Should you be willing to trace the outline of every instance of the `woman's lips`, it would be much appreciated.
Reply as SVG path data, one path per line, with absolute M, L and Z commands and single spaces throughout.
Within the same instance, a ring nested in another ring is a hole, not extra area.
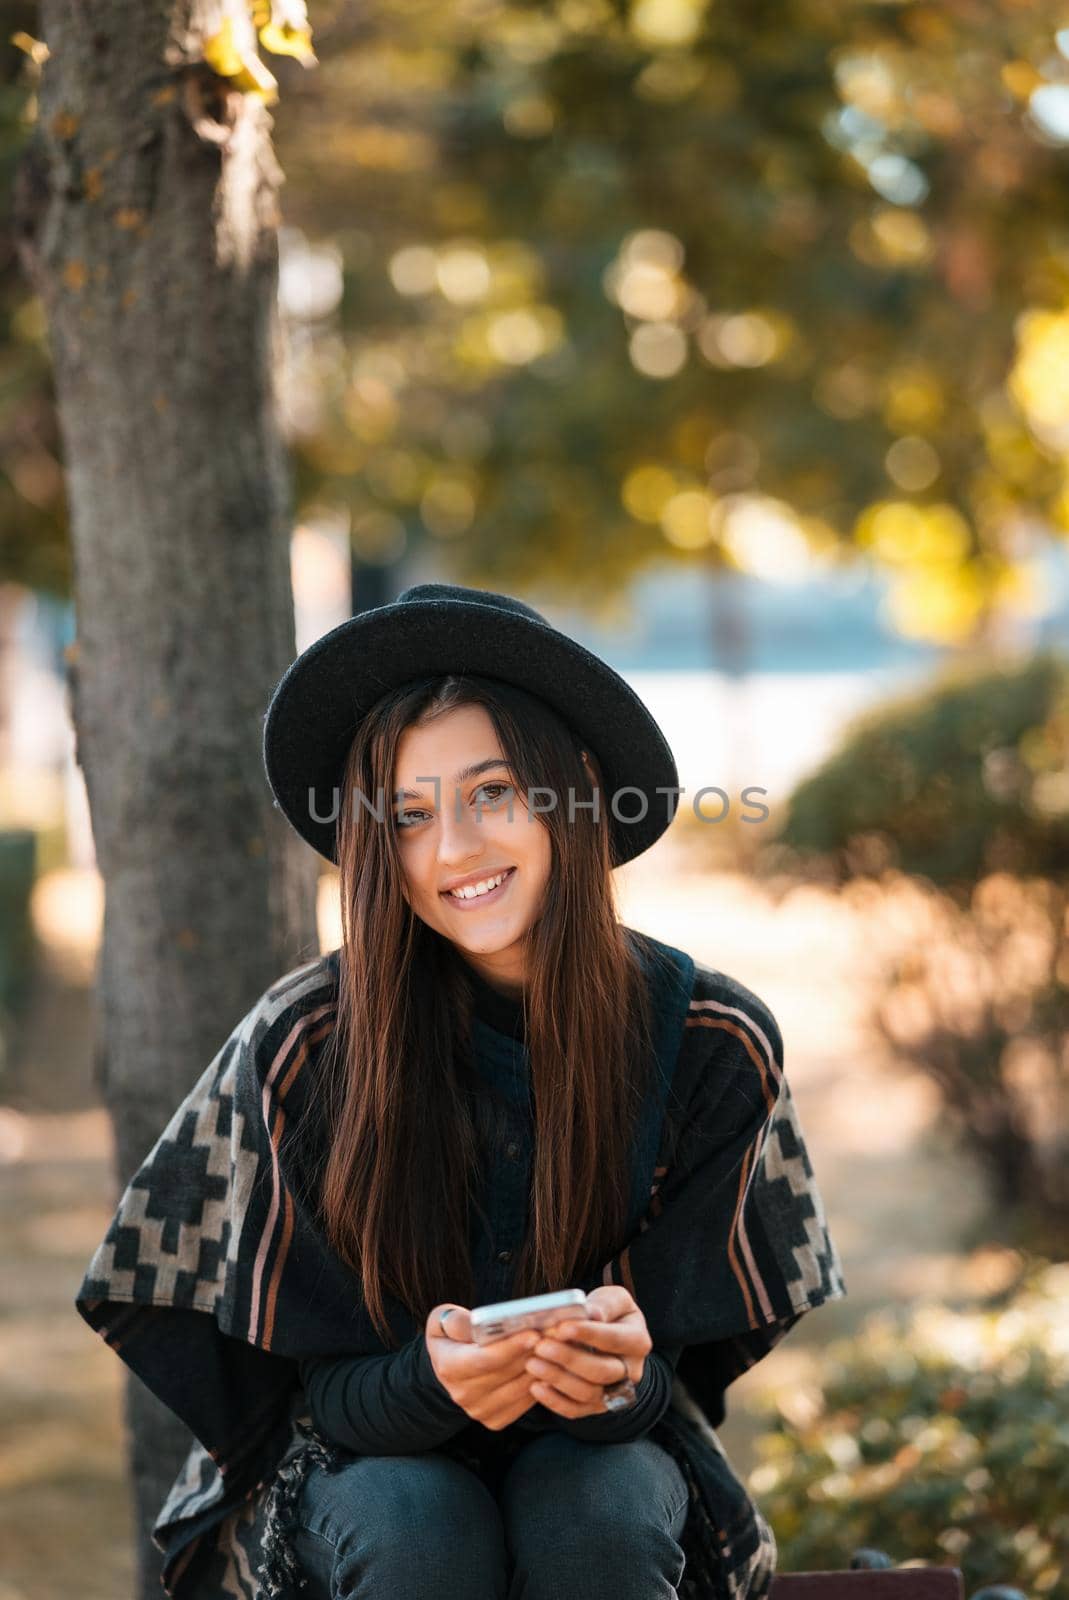
M 442 892 L 442 898 L 458 910 L 465 911 L 482 908 L 490 905 L 503 896 L 509 885 L 516 869 L 510 868 L 500 884 L 494 889 L 483 895 L 466 898 L 459 898 L 448 891 Z

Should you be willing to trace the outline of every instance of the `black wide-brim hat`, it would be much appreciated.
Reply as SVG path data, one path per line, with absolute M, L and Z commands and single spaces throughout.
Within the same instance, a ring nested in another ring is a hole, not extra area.
M 473 673 L 518 686 L 551 706 L 597 757 L 603 782 L 599 813 L 609 824 L 614 868 L 647 850 L 669 826 L 679 802 L 677 766 L 662 731 L 643 702 L 619 674 L 520 600 L 493 592 L 440 583 L 411 586 L 392 603 L 360 613 L 320 637 L 297 657 L 276 686 L 264 719 L 263 755 L 275 802 L 300 836 L 337 865 L 336 821 L 346 758 L 362 720 L 385 693 L 429 675 Z

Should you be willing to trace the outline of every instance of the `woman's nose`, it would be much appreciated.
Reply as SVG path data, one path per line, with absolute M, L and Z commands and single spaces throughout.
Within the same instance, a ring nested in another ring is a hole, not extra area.
M 439 834 L 439 859 L 453 863 L 458 857 L 464 859 L 479 855 L 483 836 L 477 814 L 462 804 L 458 806 L 455 801 L 449 800 L 441 807 Z

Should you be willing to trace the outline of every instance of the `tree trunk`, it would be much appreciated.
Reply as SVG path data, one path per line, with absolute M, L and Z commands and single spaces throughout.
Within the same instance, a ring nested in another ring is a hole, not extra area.
M 202 39 L 239 0 L 43 0 L 40 31 L 48 48 L 36 126 L 19 171 L 17 223 L 21 257 L 46 308 L 70 501 L 77 622 L 73 704 L 78 758 L 85 776 L 107 907 L 97 981 L 100 1084 L 115 1125 L 118 1181 L 123 1185 L 239 1017 L 276 976 L 316 954 L 314 860 L 273 807 L 261 760 L 262 721 L 271 688 L 295 653 L 289 568 L 289 484 L 274 395 L 279 172 L 263 103 L 234 90 L 197 60 Z M 159 1596 L 159 1554 L 148 1538 L 152 1522 L 190 1443 L 188 1432 L 133 1379 L 128 1394 L 141 1595 Z

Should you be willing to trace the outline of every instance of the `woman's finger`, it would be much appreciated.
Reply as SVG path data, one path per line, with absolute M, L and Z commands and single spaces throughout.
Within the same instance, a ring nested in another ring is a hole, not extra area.
M 483 1347 L 476 1345 L 459 1349 L 454 1345 L 446 1355 L 453 1382 L 467 1384 L 473 1392 L 492 1389 L 508 1379 L 512 1373 L 522 1371 L 527 1357 L 533 1352 L 527 1336 L 514 1335 Z
M 520 1330 L 514 1334 L 486 1345 L 455 1339 L 449 1331 L 449 1325 L 460 1317 L 447 1316 L 444 1330 L 440 1328 L 436 1307 L 428 1317 L 425 1329 L 425 1337 L 432 1364 L 440 1380 L 452 1394 L 462 1386 L 492 1387 L 501 1381 L 502 1373 L 511 1367 L 521 1371 L 523 1361 L 537 1341 L 537 1335 L 530 1330 Z
M 615 1377 L 586 1376 L 575 1370 L 544 1363 L 539 1364 L 540 1370 L 531 1371 L 532 1389 L 536 1390 L 543 1386 L 556 1389 L 575 1401 L 588 1404 L 600 1399 L 602 1390 L 606 1384 L 617 1380 L 622 1376 L 618 1362 L 614 1362 Z
M 561 1359 L 560 1351 L 567 1347 L 588 1345 L 601 1352 L 633 1358 L 644 1356 L 653 1346 L 644 1318 L 640 1314 L 612 1323 L 582 1321 L 575 1324 L 563 1323 L 539 1342 L 536 1352 L 554 1359 Z
M 546 1383 L 537 1383 L 532 1385 L 531 1392 L 533 1400 L 560 1415 L 567 1417 L 576 1417 L 600 1413 L 603 1409 L 600 1390 L 588 1389 L 587 1398 L 578 1398 L 557 1385 Z
M 474 1376 L 469 1382 L 483 1391 L 492 1392 L 518 1380 L 530 1377 L 526 1364 L 532 1352 L 527 1349 L 521 1349 L 510 1362 L 491 1371 Z
M 586 1296 L 587 1303 L 592 1309 L 597 1308 L 606 1322 L 614 1322 L 637 1311 L 638 1307 L 631 1293 L 621 1285 L 602 1285 L 588 1292 Z
M 589 1352 L 574 1347 L 570 1349 L 559 1346 L 560 1354 L 543 1356 L 536 1350 L 526 1361 L 526 1368 L 536 1380 L 559 1383 L 559 1374 L 567 1373 L 591 1385 L 602 1387 L 622 1379 L 621 1360 L 625 1362 L 629 1376 L 638 1381 L 636 1373 L 641 1371 L 642 1357 L 629 1358 L 624 1355 Z
M 492 1390 L 490 1396 L 482 1395 L 472 1402 L 478 1412 L 478 1420 L 492 1427 L 498 1420 L 510 1421 L 531 1407 L 535 1402 L 531 1394 L 531 1376 L 522 1365 L 519 1370 Z
M 470 1312 L 464 1307 L 445 1304 L 435 1308 L 438 1334 L 456 1342 L 467 1343 L 471 1342 Z
M 538 1405 L 526 1378 L 523 1384 L 512 1384 L 495 1395 L 491 1404 L 493 1410 L 482 1411 L 476 1420 L 484 1427 L 506 1427 L 520 1416 L 531 1410 L 531 1406 Z
M 449 1329 L 455 1318 L 451 1316 L 446 1319 L 445 1331 L 442 1331 L 429 1320 L 426 1335 L 428 1342 L 436 1344 L 438 1349 L 446 1354 L 452 1368 L 459 1372 L 474 1374 L 494 1371 L 513 1360 L 520 1351 L 533 1347 L 539 1337 L 527 1328 L 487 1344 L 478 1344 L 473 1341 L 456 1339 Z
M 455 1380 L 451 1378 L 447 1386 L 454 1400 L 474 1419 L 481 1421 L 500 1413 L 503 1403 L 514 1405 L 526 1396 L 528 1402 L 522 1409 L 527 1409 L 533 1402 L 529 1397 L 530 1377 L 524 1364 L 527 1352 L 521 1352 L 518 1360 L 508 1367 L 468 1378 Z

